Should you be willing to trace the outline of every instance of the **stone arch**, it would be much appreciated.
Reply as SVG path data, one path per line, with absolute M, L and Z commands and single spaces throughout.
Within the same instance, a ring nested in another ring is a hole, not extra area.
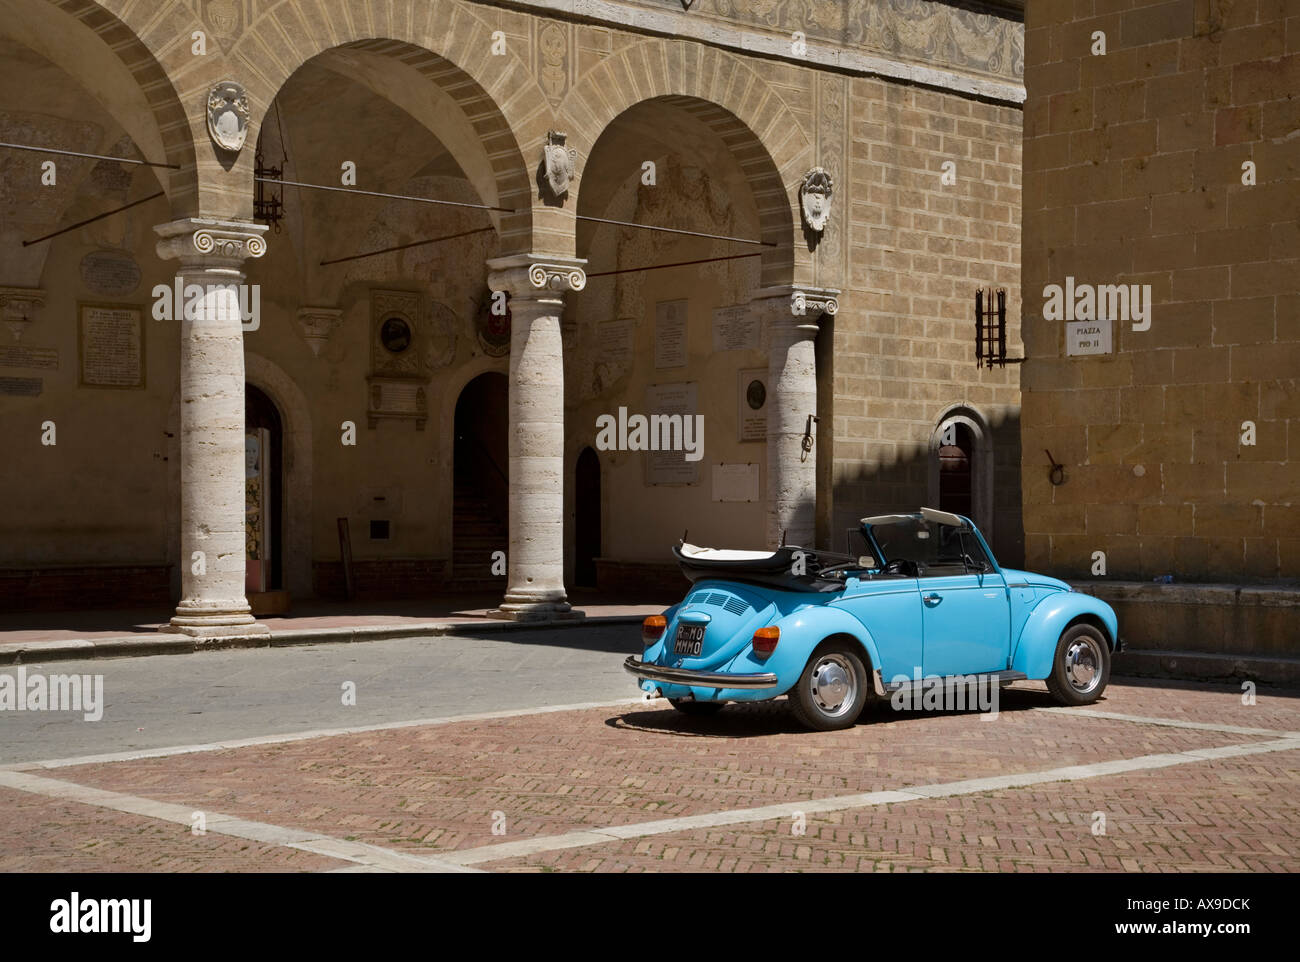
M 98 104 L 128 133 L 144 159 L 176 165 L 176 169 L 154 168 L 177 218 L 198 212 L 195 139 L 183 97 L 171 81 L 179 67 L 176 38 L 178 26 L 188 38 L 191 29 L 201 29 L 201 24 L 183 7 L 166 20 L 155 16 L 116 14 L 91 0 L 10 0 L 15 16 L 4 24 L 3 32 L 60 67 L 96 98 Z M 188 43 L 183 52 L 190 59 Z M 131 21 L 151 21 L 137 25 Z
M 971 433 L 973 442 L 972 488 L 973 518 L 989 544 L 993 544 L 994 504 L 994 456 L 991 429 L 986 417 L 971 403 L 963 401 L 946 406 L 937 419 L 929 440 L 927 464 L 928 477 L 927 490 L 927 505 L 938 507 L 940 488 L 939 450 L 941 437 L 948 424 L 953 423 L 964 425 Z
M 284 585 L 294 598 L 302 599 L 313 593 L 313 440 L 310 408 L 306 395 L 287 373 L 268 359 L 245 349 L 245 380 L 265 393 L 277 407 L 283 421 L 284 449 L 282 453 L 283 483 L 285 509 L 284 528 Z
M 447 0 L 397 0 L 390 19 L 375 5 L 373 23 L 360 16 L 348 0 L 322 0 L 315 18 L 305 19 L 290 0 L 283 0 L 252 23 L 228 58 L 249 91 L 256 125 L 291 75 L 306 62 L 329 51 L 348 51 L 384 58 L 421 76 L 455 103 L 471 127 L 489 165 L 483 202 L 515 211 L 501 216 L 501 247 L 503 254 L 529 250 L 532 240 L 532 191 L 528 170 L 511 120 L 517 120 L 521 129 L 546 124 L 548 119 L 537 117 L 537 105 L 547 101 L 523 60 L 508 48 L 505 56 L 492 55 L 492 29 L 467 6 Z M 240 201 L 251 204 L 252 151 L 245 150 L 231 174 L 248 196 Z M 250 123 L 250 142 L 258 135 Z
M 779 244 L 762 257 L 762 287 L 812 282 L 812 258 L 804 245 L 796 243 L 799 217 L 792 187 L 813 164 L 813 146 L 806 132 L 778 93 L 746 61 L 720 49 L 685 41 L 655 39 L 633 44 L 589 71 L 560 105 L 561 122 L 571 127 L 568 143 L 578 151 L 576 191 L 581 192 L 581 174 L 601 134 L 616 117 L 637 104 L 655 99 L 688 112 L 716 132 L 733 154 L 749 182 L 758 210 L 762 238 Z

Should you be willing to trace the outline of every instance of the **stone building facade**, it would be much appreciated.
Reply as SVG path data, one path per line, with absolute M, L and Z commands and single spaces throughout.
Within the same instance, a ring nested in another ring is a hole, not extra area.
M 1134 0 L 1089 4 L 1046 1 L 1027 8 L 1024 178 L 1024 341 L 1029 360 L 1023 367 L 1024 519 L 1028 565 L 1099 583 L 1095 590 L 1120 602 L 1133 634 L 1153 645 L 1274 656 L 1294 653 L 1300 632 L 1294 588 L 1300 573 L 1300 119 L 1300 6 L 1279 0 Z M 1146 317 L 1107 296 L 1110 351 L 1070 355 L 1071 322 L 1057 315 L 1048 300 L 1069 282 L 1079 292 L 1109 286 L 1148 295 Z M 1103 581 L 1143 581 L 1147 587 L 1105 588 Z M 1179 590 L 1182 583 L 1246 586 Z M 1062 469 L 1054 484 L 1048 454 Z M 1151 586 L 1169 575 L 1175 587 Z
M 843 549 L 845 530 L 866 514 L 947 500 L 968 505 L 1006 561 L 1021 560 L 1018 367 L 976 367 L 973 310 L 976 288 L 1006 290 L 1008 354 L 1018 356 L 1023 33 L 1016 5 L 764 0 L 524 0 L 502 5 L 464 0 L 175 0 L 154 4 L 57 0 L 13 0 L 0 31 L 0 141 L 93 156 L 0 149 L 0 301 L 11 340 L 0 351 L 0 433 L 12 469 L 4 473 L 0 597 L 9 608 L 179 601 L 172 627 L 199 635 L 254 632 L 249 595 L 418 595 L 490 587 L 511 617 L 563 615 L 571 585 L 646 586 L 684 528 L 698 541 L 752 548 L 780 540 Z M 699 452 L 612 450 L 600 438 L 601 417 L 700 414 Z

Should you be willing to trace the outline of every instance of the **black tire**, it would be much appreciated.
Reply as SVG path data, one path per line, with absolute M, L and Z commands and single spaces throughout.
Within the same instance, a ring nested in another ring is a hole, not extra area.
M 1103 633 L 1091 624 L 1077 624 L 1067 628 L 1060 637 L 1053 659 L 1052 670 L 1046 681 L 1049 692 L 1059 704 L 1070 706 L 1080 706 L 1094 703 L 1099 699 L 1109 681 L 1111 654 L 1109 645 Z
M 853 727 L 861 714 L 870 691 L 870 677 L 859 649 L 851 643 L 842 641 L 828 641 L 819 646 L 810 658 L 798 681 L 788 694 L 788 701 L 797 720 L 808 728 L 821 731 L 841 730 Z
M 669 698 L 669 703 L 674 709 L 688 716 L 712 716 L 716 714 L 726 705 L 722 702 L 706 702 Z

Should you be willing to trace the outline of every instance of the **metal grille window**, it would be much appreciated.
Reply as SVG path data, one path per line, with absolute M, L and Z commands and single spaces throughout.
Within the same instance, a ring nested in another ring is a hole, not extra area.
M 1008 361 L 1006 354 L 1006 289 L 987 290 L 981 289 L 976 290 L 975 299 L 976 354 L 978 368 L 1004 366 Z

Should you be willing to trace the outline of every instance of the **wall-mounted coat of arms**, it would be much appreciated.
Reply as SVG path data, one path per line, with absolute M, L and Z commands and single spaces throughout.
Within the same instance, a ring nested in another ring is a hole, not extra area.
M 209 134 L 215 145 L 226 151 L 237 152 L 244 146 L 250 112 L 248 98 L 242 85 L 233 81 L 223 81 L 213 86 L 209 93 L 207 103 L 207 117 Z
M 833 181 L 829 173 L 821 167 L 815 167 L 806 174 L 800 186 L 800 198 L 805 230 L 819 235 L 825 230 L 830 216 L 833 193 Z
M 576 170 L 576 150 L 566 146 L 567 135 L 561 132 L 549 131 L 544 149 L 539 179 L 539 187 L 544 198 L 557 203 L 562 202 L 567 193 Z

